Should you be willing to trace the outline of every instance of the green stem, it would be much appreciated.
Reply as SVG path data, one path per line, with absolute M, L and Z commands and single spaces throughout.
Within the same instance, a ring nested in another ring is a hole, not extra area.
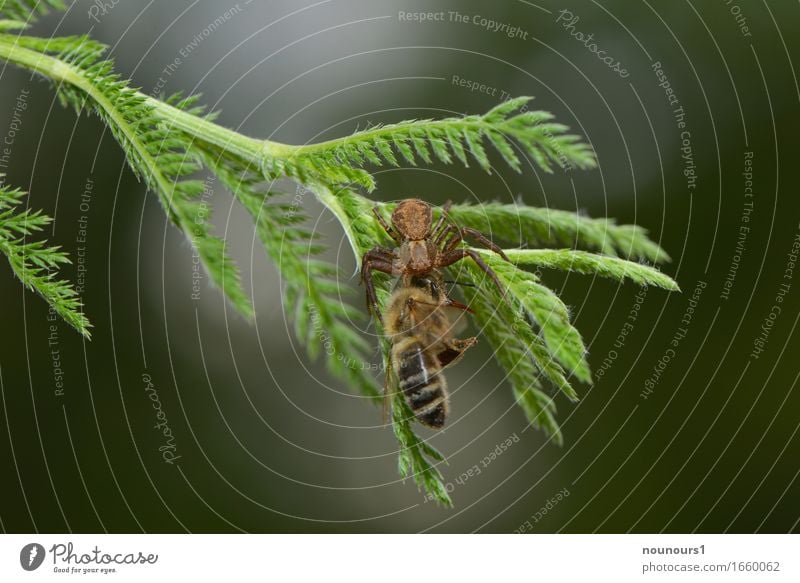
M 280 145 L 268 141 L 254 139 L 197 116 L 181 110 L 150 96 L 146 96 L 147 104 L 152 107 L 156 115 L 161 118 L 166 126 L 176 128 L 197 139 L 220 148 L 260 167 L 265 156 L 272 156 L 273 147 Z
M 157 116 L 168 126 L 177 128 L 200 141 L 213 145 L 237 156 L 261 168 L 267 158 L 283 156 L 292 151 L 293 146 L 251 138 L 202 118 L 183 111 L 152 97 L 140 93 Z M 66 83 L 75 86 L 88 94 L 110 113 L 114 108 L 105 106 L 102 96 L 83 75 L 79 69 L 56 58 L 33 50 L 18 46 L 11 37 L 0 37 L 0 58 L 41 74 L 56 82 Z
M 138 139 L 128 123 L 105 95 L 96 89 L 89 80 L 84 77 L 78 69 L 53 57 L 9 43 L 6 39 L 0 39 L 0 57 L 12 62 L 22 65 L 55 81 L 72 85 L 76 87 L 91 97 L 110 117 L 120 129 L 131 144 L 136 147 L 138 143 Z M 151 160 L 151 155 L 143 148 L 137 148 L 137 153 L 146 160 Z M 149 163 L 148 167 L 155 168 L 155 163 Z
M 179 130 L 203 144 L 212 146 L 241 159 L 261 170 L 272 160 L 290 158 L 298 147 L 270 141 L 254 139 L 172 106 L 148 95 L 140 93 L 157 117 L 161 119 L 167 128 Z M 20 46 L 15 41 L 13 36 L 0 35 L 0 58 L 45 76 L 54 82 L 72 85 L 87 94 L 99 107 L 103 109 L 123 132 L 142 159 L 146 160 L 161 193 L 170 193 L 170 183 L 156 170 L 157 166 L 136 135 L 135 130 L 122 118 L 120 113 L 103 93 L 97 89 L 81 70 L 55 57 Z M 329 209 L 340 222 L 350 240 L 357 262 L 361 258 L 352 224 L 352 217 L 348 216 L 332 191 L 324 184 L 316 183 L 311 186 L 320 202 Z M 172 202 L 159 193 L 168 212 L 173 213 Z

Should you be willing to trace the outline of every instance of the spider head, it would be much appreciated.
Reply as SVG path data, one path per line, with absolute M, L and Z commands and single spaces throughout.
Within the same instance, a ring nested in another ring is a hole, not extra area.
M 405 239 L 413 241 L 420 241 L 425 239 L 430 235 L 433 219 L 431 206 L 427 203 L 418 199 L 408 199 L 403 201 L 397 206 L 392 215 L 392 223 L 394 227 Z

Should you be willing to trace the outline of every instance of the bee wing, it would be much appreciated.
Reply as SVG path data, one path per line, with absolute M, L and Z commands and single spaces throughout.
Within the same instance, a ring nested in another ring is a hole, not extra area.
M 466 351 L 477 343 L 477 339 L 473 337 L 463 340 L 453 340 L 449 342 L 446 348 L 438 353 L 437 356 L 439 362 L 443 369 L 453 365 L 461 359 Z
M 448 331 L 449 335 L 457 335 L 462 333 L 466 329 L 468 322 L 465 312 L 470 311 L 468 307 L 459 304 L 458 306 L 454 305 L 449 305 L 442 308 L 449 322 Z

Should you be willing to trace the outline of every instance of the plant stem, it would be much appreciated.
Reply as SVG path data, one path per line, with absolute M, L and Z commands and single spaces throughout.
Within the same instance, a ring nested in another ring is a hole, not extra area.
M 11 62 L 20 64 L 55 81 L 67 83 L 76 87 L 88 95 L 109 115 L 131 143 L 135 147 L 138 142 L 129 125 L 106 96 L 95 88 L 90 81 L 83 76 L 77 68 L 52 57 L 10 43 L 4 39 L 0 39 L 0 56 Z M 150 154 L 142 148 L 137 148 L 139 155 L 146 159 L 150 159 Z M 156 166 L 152 162 L 151 167 Z
M 199 140 L 216 146 L 241 158 L 261 167 L 265 155 L 272 155 L 272 142 L 254 139 L 192 114 L 188 113 L 161 101 L 151 96 L 146 96 L 147 104 L 152 107 L 156 115 L 161 118 L 166 126 L 177 128 Z
M 296 146 L 264 140 L 254 139 L 197 116 L 190 114 L 150 96 L 140 93 L 157 116 L 168 126 L 177 128 L 200 141 L 213 145 L 237 156 L 261 168 L 268 158 L 289 156 Z M 101 104 L 102 98 L 93 88 L 92 84 L 85 78 L 80 70 L 54 57 L 16 45 L 13 36 L 0 35 L 0 58 L 41 74 L 56 82 L 69 84 L 79 88 Z

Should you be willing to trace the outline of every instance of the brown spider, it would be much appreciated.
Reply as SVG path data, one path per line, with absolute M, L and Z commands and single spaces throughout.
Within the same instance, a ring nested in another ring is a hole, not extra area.
M 457 248 L 466 236 L 500 255 L 503 259 L 508 260 L 502 249 L 488 239 L 478 230 L 466 227 L 460 227 L 449 221 L 448 212 L 452 202 L 447 202 L 437 223 L 433 226 L 433 215 L 431 205 L 419 199 L 406 199 L 398 204 L 391 217 L 391 226 L 387 223 L 377 207 L 372 210 L 380 224 L 398 246 L 394 249 L 375 247 L 363 256 L 361 276 L 365 284 L 368 308 L 382 322 L 372 275 L 373 270 L 400 277 L 402 286 L 410 285 L 412 278 L 425 276 L 469 256 L 492 280 L 503 294 L 503 288 L 496 274 L 473 249 Z

